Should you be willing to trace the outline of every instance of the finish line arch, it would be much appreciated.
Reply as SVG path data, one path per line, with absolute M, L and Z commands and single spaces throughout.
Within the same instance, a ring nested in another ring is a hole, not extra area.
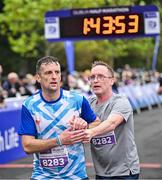
M 45 15 L 45 38 L 50 42 L 64 41 L 67 59 L 68 69 L 71 74 L 74 70 L 74 52 L 73 41 L 88 40 L 106 39 L 125 38 L 132 38 L 151 37 L 155 37 L 155 43 L 153 56 L 152 63 L 152 69 L 155 70 L 156 68 L 157 57 L 159 45 L 160 37 L 160 17 L 158 8 L 154 5 L 147 5 L 143 6 L 125 6 L 111 7 L 97 8 L 77 9 L 73 9 L 52 11 L 48 11 Z

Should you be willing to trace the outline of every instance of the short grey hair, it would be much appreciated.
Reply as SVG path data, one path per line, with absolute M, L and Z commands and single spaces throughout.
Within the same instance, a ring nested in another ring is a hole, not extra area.
M 111 66 L 109 66 L 106 62 L 102 61 L 94 61 L 92 64 L 91 68 L 93 68 L 99 65 L 105 66 L 111 74 L 112 77 L 114 77 L 114 71 Z

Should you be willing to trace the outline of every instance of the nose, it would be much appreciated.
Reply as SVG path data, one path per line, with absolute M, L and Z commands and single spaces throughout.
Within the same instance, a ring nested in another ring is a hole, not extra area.
M 98 76 L 94 76 L 94 82 L 97 82 L 98 80 Z
M 52 72 L 52 78 L 56 78 L 57 76 L 58 75 L 54 72 Z

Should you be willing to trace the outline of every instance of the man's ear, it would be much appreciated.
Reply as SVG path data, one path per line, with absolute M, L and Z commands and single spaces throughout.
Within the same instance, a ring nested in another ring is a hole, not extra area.
M 111 83 L 112 87 L 115 81 L 115 79 L 113 78 L 111 78 Z
M 36 79 L 40 84 L 41 79 L 39 74 L 36 74 Z

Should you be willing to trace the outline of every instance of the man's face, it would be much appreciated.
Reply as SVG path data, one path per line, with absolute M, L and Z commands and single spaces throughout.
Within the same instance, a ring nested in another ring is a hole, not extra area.
M 99 96 L 102 95 L 104 95 L 110 92 L 112 92 L 112 86 L 114 82 L 114 79 L 111 74 L 108 70 L 107 67 L 106 67 L 102 65 L 98 65 L 94 67 L 91 70 L 91 75 L 90 80 L 92 89 L 95 94 Z
M 60 65 L 55 63 L 50 63 L 48 64 L 42 64 L 39 71 L 39 74 L 37 74 L 37 81 L 41 84 L 42 90 L 48 91 L 48 92 L 52 91 L 56 91 L 59 90 L 60 86 L 61 76 Z

